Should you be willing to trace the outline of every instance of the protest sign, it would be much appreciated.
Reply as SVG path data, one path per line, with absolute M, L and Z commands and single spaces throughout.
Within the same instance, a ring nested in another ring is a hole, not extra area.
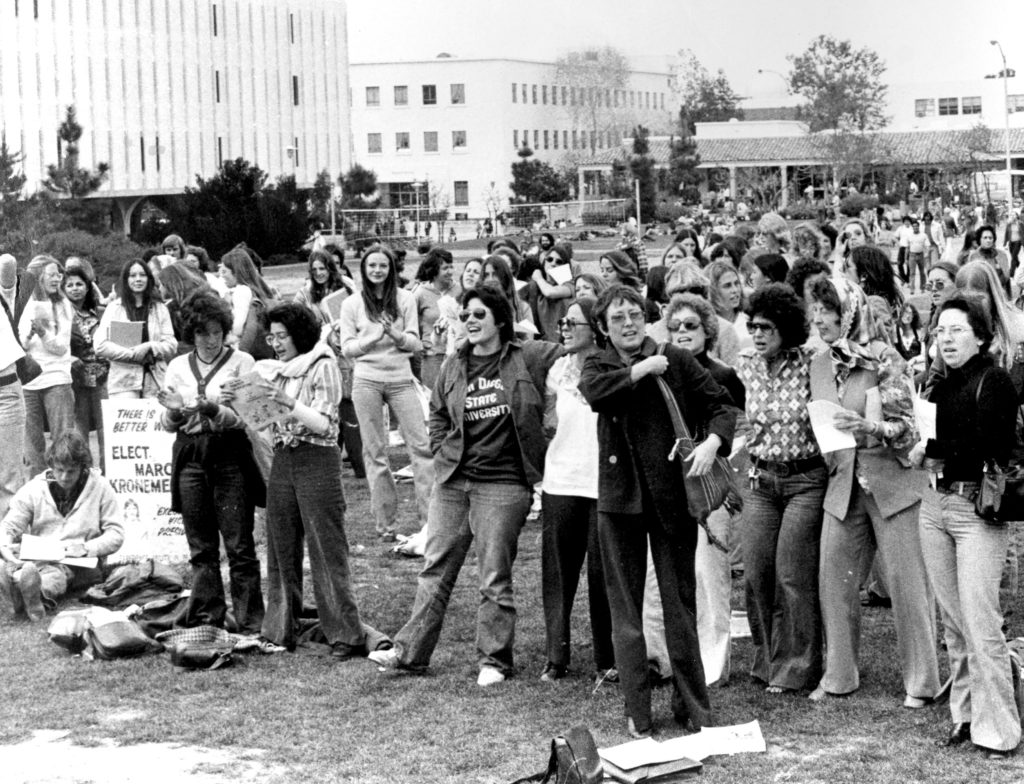
M 189 555 L 180 513 L 171 512 L 171 460 L 174 435 L 163 429 L 160 419 L 163 408 L 156 399 L 122 400 L 102 400 L 105 441 L 106 475 L 121 503 L 125 530 L 125 541 L 121 549 L 109 558 L 109 562 L 131 562 L 152 557 L 166 562 L 186 560 Z

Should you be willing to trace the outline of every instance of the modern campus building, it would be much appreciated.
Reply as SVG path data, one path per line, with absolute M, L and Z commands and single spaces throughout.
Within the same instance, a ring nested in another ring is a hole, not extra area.
M 275 177 L 293 173 L 300 185 L 311 184 L 320 169 L 337 176 L 350 166 L 346 0 L 177 0 L 173 3 L 130 0 L 5 0 L 0 6 L 0 129 L 12 151 L 23 153 L 28 190 L 36 190 L 60 154 L 57 132 L 68 105 L 74 105 L 84 133 L 80 143 L 81 165 L 92 168 L 99 162 L 110 163 L 109 178 L 95 195 L 115 199 L 125 224 L 144 197 L 180 192 L 197 178 L 213 176 L 222 160 L 243 157 Z
M 558 82 L 555 63 L 510 59 L 462 59 L 443 54 L 431 61 L 358 63 L 351 64 L 353 146 L 355 161 L 376 173 L 383 207 L 447 208 L 452 218 L 476 220 L 501 211 L 510 198 L 511 165 L 518 160 L 517 152 L 526 144 L 538 159 L 559 166 L 584 157 L 592 151 L 614 150 L 638 123 L 657 133 L 668 133 L 676 115 L 666 73 L 630 71 L 624 89 L 594 88 L 585 89 Z

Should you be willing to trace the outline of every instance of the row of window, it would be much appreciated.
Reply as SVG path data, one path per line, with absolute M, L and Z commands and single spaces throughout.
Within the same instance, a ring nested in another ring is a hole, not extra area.
M 423 84 L 421 88 L 421 99 L 424 106 L 436 105 L 438 101 L 437 84 Z M 449 85 L 450 104 L 455 105 L 464 105 L 466 100 L 464 83 L 453 83 Z M 405 106 L 409 104 L 409 90 L 408 85 L 394 85 L 393 90 L 393 106 Z M 381 88 L 377 86 L 367 86 L 365 89 L 366 107 L 379 107 L 381 103 Z
M 593 131 L 563 130 L 543 131 L 534 129 L 532 133 L 532 146 L 531 142 L 531 131 L 523 130 L 521 136 L 519 130 L 513 130 L 513 146 L 517 151 L 522 146 L 530 147 L 534 150 L 562 149 L 567 150 L 610 149 L 621 145 L 622 135 L 617 131 L 605 131 L 599 132 Z
M 380 189 L 385 195 L 385 205 L 392 207 L 411 207 L 420 208 L 416 213 L 422 215 L 422 208 L 428 207 L 426 194 L 428 191 L 433 192 L 432 183 L 427 183 L 428 188 L 424 188 L 424 183 L 414 182 L 392 182 L 380 184 Z M 464 207 L 469 205 L 469 181 L 458 180 L 453 182 L 453 207 Z
M 559 102 L 564 106 L 592 106 L 616 108 L 627 108 L 665 110 L 664 93 L 605 88 L 582 88 L 551 85 L 530 85 L 530 92 L 526 83 L 511 83 L 512 103 L 518 103 L 529 104 L 528 97 L 532 97 L 532 103 L 546 105 L 550 103 L 557 106 Z
M 221 72 L 215 69 L 214 76 L 214 94 L 215 102 L 220 103 L 226 99 L 226 78 L 222 91 L 222 85 Z M 292 97 L 294 106 L 300 106 L 300 80 L 298 75 L 292 75 Z
M 155 138 L 155 143 L 147 149 L 145 137 L 140 134 L 139 141 L 140 163 L 141 172 L 145 173 L 147 169 L 147 154 L 153 155 L 155 159 L 155 170 L 160 173 L 161 167 L 161 155 L 164 149 L 160 144 L 160 138 L 158 134 Z M 299 163 L 299 137 L 294 137 L 293 146 L 286 148 L 286 154 L 291 161 L 292 165 L 297 167 Z M 217 163 L 218 167 L 224 163 L 224 150 L 223 137 L 219 136 L 216 138 L 217 156 Z M 62 158 L 63 152 L 61 143 L 58 139 L 58 159 Z
M 969 115 L 982 113 L 981 96 L 966 96 L 960 99 L 956 97 L 933 99 L 915 99 L 915 116 L 919 118 L 935 116 Z
M 423 136 L 423 151 L 430 153 L 439 152 L 439 134 L 435 131 L 424 131 Z M 367 133 L 368 153 L 383 153 L 383 133 Z M 453 151 L 467 148 L 467 132 L 463 130 L 451 131 L 451 144 Z M 395 151 L 406 151 L 411 150 L 411 134 L 407 132 L 395 132 Z

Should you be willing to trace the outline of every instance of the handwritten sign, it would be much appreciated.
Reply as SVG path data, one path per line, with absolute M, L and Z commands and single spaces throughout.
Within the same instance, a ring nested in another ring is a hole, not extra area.
M 122 548 L 108 560 L 112 562 L 132 562 L 152 557 L 164 561 L 186 561 L 189 555 L 181 515 L 171 511 L 171 460 L 174 435 L 164 430 L 160 420 L 163 407 L 156 399 L 126 400 L 102 400 L 105 438 L 106 475 L 121 503 L 124 518 L 125 540 Z

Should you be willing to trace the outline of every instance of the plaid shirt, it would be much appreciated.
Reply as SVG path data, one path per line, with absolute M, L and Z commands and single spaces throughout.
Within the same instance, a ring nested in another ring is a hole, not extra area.
M 737 371 L 746 388 L 746 413 L 752 432 L 747 444 L 750 454 L 761 459 L 773 461 L 788 461 L 817 456 L 820 452 L 812 431 L 806 405 L 811 400 L 810 385 L 810 363 L 814 353 L 804 346 L 780 352 L 770 364 L 752 348 L 740 353 Z

